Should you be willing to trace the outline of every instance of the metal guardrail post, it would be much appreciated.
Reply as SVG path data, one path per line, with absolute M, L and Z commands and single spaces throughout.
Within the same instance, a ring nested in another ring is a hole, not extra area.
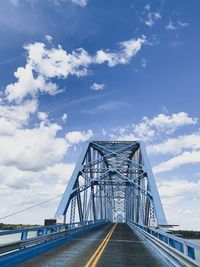
M 28 235 L 28 231 L 22 231 L 21 234 L 21 240 L 26 240 Z
M 161 249 L 166 252 L 177 260 L 177 262 L 180 261 L 187 266 L 200 266 L 200 245 L 195 243 L 193 243 L 184 239 L 165 232 L 161 230 L 157 229 L 153 229 L 146 226 L 140 225 L 129 220 L 128 224 L 135 229 L 143 236 L 148 240 L 151 242 L 155 243 L 155 245 Z

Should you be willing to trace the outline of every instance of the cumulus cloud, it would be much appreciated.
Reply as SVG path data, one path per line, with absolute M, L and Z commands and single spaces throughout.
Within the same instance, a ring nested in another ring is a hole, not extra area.
M 8 105 L 4 101 L 0 108 L 0 180 L 1 186 L 0 188 L 1 202 L 4 208 L 0 207 L 2 216 L 6 214 L 34 204 L 44 200 L 49 199 L 49 193 L 53 197 L 63 192 L 64 185 L 69 177 L 69 175 L 75 164 L 67 164 L 63 162 L 64 157 L 66 154 L 70 145 L 64 137 L 58 137 L 58 132 L 63 128 L 58 124 L 49 122 L 47 114 L 43 112 L 38 112 L 38 101 L 34 99 L 23 102 L 17 105 L 15 104 Z M 34 222 L 39 222 L 34 218 L 38 218 L 38 209 L 35 214 L 33 210 L 23 217 L 23 214 L 13 220 L 9 218 L 9 222 L 25 222 L 29 223 Z M 54 212 L 50 206 L 43 213 L 48 219 Z M 39 120 L 36 125 L 30 123 L 30 120 L 34 117 Z M 9 206 L 4 204 L 9 202 Z
M 39 120 L 44 121 L 44 122 L 48 121 L 48 114 L 44 112 L 38 112 L 38 116 Z
M 165 180 L 159 183 L 159 189 L 160 193 L 163 198 L 180 196 L 183 197 L 184 197 L 185 194 L 189 193 L 193 195 L 194 194 L 198 194 L 200 198 L 200 180 L 196 182 L 192 181 L 189 181 L 185 179 L 174 179 L 170 181 L 166 180 Z
M 157 116 L 156 116 L 151 120 L 145 117 L 144 119 L 147 124 L 151 126 L 153 126 L 160 130 L 167 132 L 173 132 L 179 127 L 185 125 L 192 125 L 196 124 L 197 120 L 197 118 L 195 118 L 189 117 L 187 113 L 183 112 L 178 112 L 180 113 L 175 113 L 171 115 L 160 114 Z
M 78 49 L 73 51 L 69 54 L 59 46 L 56 48 L 47 47 L 44 43 L 37 43 L 29 44 L 24 46 L 27 52 L 27 62 L 25 67 L 19 67 L 14 74 L 17 80 L 16 82 L 6 86 L 5 94 L 9 102 L 13 101 L 20 102 L 27 96 L 35 97 L 39 93 L 47 93 L 53 95 L 59 93 L 60 91 L 57 85 L 50 80 L 53 78 L 65 78 L 69 75 L 83 76 L 87 74 L 87 67 L 91 62 L 91 58 L 88 54 L 84 49 Z
M 8 101 L 19 103 L 28 97 L 35 97 L 39 94 L 46 93 L 52 95 L 54 95 L 62 91 L 59 86 L 52 80 L 56 78 L 66 79 L 70 75 L 74 75 L 78 77 L 87 75 L 90 73 L 88 68 L 92 64 L 104 64 L 106 61 L 109 67 L 113 67 L 119 64 L 128 64 L 134 55 L 135 56 L 140 50 L 142 45 L 146 43 L 146 38 L 143 36 L 137 39 L 132 39 L 119 43 L 119 50 L 112 52 L 109 50 L 98 50 L 94 56 L 88 54 L 88 52 L 82 48 L 75 49 L 71 53 L 67 53 L 59 44 L 58 47 L 52 47 L 51 44 L 45 44 L 41 42 L 30 43 L 24 46 L 27 53 L 26 65 L 23 67 L 19 67 L 14 74 L 17 81 L 6 86 L 5 91 L 5 95 Z M 51 36 L 46 36 L 46 39 L 51 42 Z
M 44 169 L 48 166 L 50 166 L 63 160 L 64 155 L 67 151 L 68 145 L 64 138 L 60 138 L 56 137 L 57 133 L 61 128 L 59 125 L 55 124 L 45 125 L 41 124 L 39 127 L 31 129 L 20 129 L 16 130 L 14 134 L 7 136 L 0 136 L 0 144 L 1 148 L 0 155 L 0 164 L 7 166 L 15 166 L 19 169 L 24 170 L 29 170 L 36 171 Z
M 200 163 L 200 151 L 195 151 L 189 152 L 185 151 L 187 152 L 183 152 L 181 155 L 177 156 L 174 157 L 155 166 L 153 169 L 154 173 L 159 173 L 173 170 L 174 169 L 178 168 L 183 165 L 189 164 Z
M 199 229 L 199 216 L 200 208 L 199 203 L 200 193 L 199 195 L 200 189 L 200 180 L 194 181 L 190 181 L 187 179 L 181 179 L 174 178 L 170 180 L 169 179 L 165 179 L 158 183 L 158 187 L 159 191 L 169 223 L 176 224 L 180 225 L 179 229 L 186 229 L 190 230 L 195 229 L 195 230 Z
M 70 145 L 84 141 L 91 136 L 91 131 L 85 132 L 81 132 L 81 135 L 74 135 L 69 134 L 70 140 L 58 134 L 63 129 L 59 124 L 50 122 L 46 113 L 38 110 L 38 103 L 35 99 L 15 105 L 4 105 L 0 107 L 0 130 L 0 182 L 1 184 L 0 191 L 2 207 L 0 204 L 1 215 L 3 216 L 20 209 L 46 200 L 52 197 L 62 194 L 75 165 L 74 163 L 65 164 L 64 159 Z M 50 205 L 46 205 L 44 211 L 42 207 L 38 209 L 22 214 L 18 217 L 9 218 L 9 222 L 41 223 L 44 218 L 38 218 L 38 212 L 42 212 L 43 216 L 47 218 L 52 216 L 58 204 L 54 200 Z M 30 124 L 29 120 L 33 117 L 37 120 L 37 124 Z M 66 119 L 66 114 L 64 114 L 63 119 Z M 9 206 L 4 204 L 9 202 Z
M 77 131 L 66 133 L 59 133 L 64 130 L 59 123 L 53 123 L 46 112 L 39 110 L 39 97 L 40 93 L 53 95 L 61 91 L 53 79 L 56 78 L 66 78 L 70 75 L 74 75 L 78 77 L 83 76 L 88 74 L 88 68 L 90 64 L 94 64 L 94 57 L 90 56 L 85 50 L 81 48 L 68 53 L 60 46 L 55 48 L 51 46 L 51 38 L 48 38 L 49 45 L 37 42 L 24 46 L 27 52 L 27 60 L 24 67 L 20 67 L 15 71 L 16 82 L 6 86 L 4 92 L 0 97 L 1 104 L 0 109 L 0 181 L 1 183 L 0 194 L 3 200 L 1 203 L 6 203 L 8 196 L 13 196 L 9 201 L 9 212 L 19 210 L 20 207 L 40 202 L 49 198 L 49 191 L 54 196 L 63 193 L 63 190 L 74 167 L 74 163 L 66 164 L 64 158 L 70 146 L 86 141 L 94 135 L 91 130 L 81 132 Z M 64 113 L 61 118 L 60 122 L 66 122 L 68 114 Z M 27 222 L 27 217 L 20 216 L 21 221 Z M 32 223 L 34 218 L 34 210 L 30 216 Z M 6 207 L 3 211 L 0 205 L 1 212 L 8 212 Z M 53 210 L 51 214 L 47 216 L 52 216 Z
M 114 130 L 115 133 L 110 135 L 112 138 L 116 138 L 120 140 L 132 140 L 130 139 L 141 140 L 147 142 L 154 140 L 156 138 L 158 138 L 161 133 L 170 134 L 171 134 L 180 127 L 183 126 L 189 125 L 193 125 L 197 123 L 197 118 L 193 118 L 188 115 L 187 113 L 183 112 L 178 112 L 180 113 L 175 113 L 171 115 L 162 114 L 159 114 L 151 119 L 147 118 L 146 116 L 142 118 L 141 122 L 137 124 L 128 125 L 124 127 L 120 127 Z
M 74 163 L 66 164 L 68 163 L 57 163 L 59 164 L 52 165 L 41 171 L 35 172 L 28 170 L 20 170 L 14 166 L 0 166 L 0 182 L 1 180 L 0 194 L 3 201 L 1 201 L 2 207 L 0 204 L 1 216 L 3 216 L 21 209 L 26 208 L 33 205 L 62 194 L 64 189 L 66 185 L 69 180 L 75 165 Z M 60 198 L 57 199 L 39 207 L 27 211 L 19 214 L 21 216 L 14 216 L 4 220 L 4 222 L 13 223 L 38 223 L 43 224 L 44 218 L 51 218 L 55 211 L 58 205 Z M 42 214 L 42 216 L 38 216 L 38 214 Z M 5 203 L 10 203 L 6 206 Z
M 71 144 L 79 144 L 77 143 L 88 141 L 93 135 L 93 134 L 92 130 L 88 130 L 87 132 L 82 131 L 84 132 L 76 131 L 68 132 L 65 137 L 66 137 L 66 140 Z
M 124 126 L 120 126 L 113 129 L 102 129 L 102 135 L 109 136 L 110 139 L 117 140 L 141 140 L 148 144 L 148 151 L 150 155 L 150 161 L 153 162 L 153 170 L 166 215 L 169 223 L 174 224 L 180 224 L 180 228 L 185 229 L 199 229 L 199 214 L 200 210 L 199 205 L 199 200 L 200 196 L 199 191 L 200 182 L 198 179 L 199 174 L 196 174 L 196 167 L 200 162 L 200 135 L 199 131 L 188 134 L 195 127 L 198 127 L 198 122 L 197 118 L 189 116 L 189 114 L 185 112 L 180 112 L 169 115 L 161 113 L 152 118 L 148 117 L 144 117 L 138 123 Z M 185 174 L 180 167 L 187 166 L 188 168 L 186 173 L 190 173 L 189 177 L 184 178 Z M 178 136 L 179 130 L 185 131 L 187 134 Z M 172 175 L 174 170 L 179 179 L 173 176 Z M 165 172 L 167 172 L 167 178 L 165 178 Z
M 178 154 L 182 152 L 183 150 L 188 149 L 192 149 L 196 150 L 200 149 L 200 133 L 195 133 L 187 135 L 186 135 L 175 137 L 177 138 L 170 138 L 165 141 L 164 142 L 148 146 L 148 152 L 152 154 Z
M 62 122 L 65 123 L 66 122 L 68 117 L 66 113 L 64 113 L 61 118 Z
M 58 183 L 63 184 L 67 183 L 71 175 L 75 165 L 74 163 L 58 163 L 51 166 L 48 166 L 43 170 L 37 172 L 30 170 L 21 170 L 19 169 L 15 166 L 2 166 L 0 169 L 0 176 L 3 177 L 9 177 L 9 179 L 2 179 L 3 181 L 4 186 L 19 190 L 26 188 L 27 189 L 31 189 L 31 186 L 36 184 L 37 183 L 44 183 L 54 184 Z M 57 193 L 61 193 L 63 192 L 59 192 Z
M 10 105 L 2 104 L 0 107 L 0 117 L 3 118 L 4 118 L 9 121 L 16 122 L 19 126 L 25 124 L 28 120 L 31 114 L 35 113 L 37 111 L 38 105 L 37 101 L 35 100 L 29 100 L 25 102 L 24 102 L 20 105 Z
M 62 193 L 74 167 L 74 163 L 66 164 L 64 158 L 70 146 L 79 144 L 88 140 L 93 136 L 92 130 L 84 131 L 75 131 L 64 133 L 62 126 L 58 123 L 53 123 L 46 112 L 39 109 L 39 98 L 40 94 L 46 94 L 55 95 L 63 90 L 57 85 L 57 79 L 66 79 L 69 75 L 73 75 L 77 77 L 88 75 L 90 72 L 89 67 L 93 64 L 100 64 L 107 63 L 109 67 L 113 67 L 118 64 L 126 64 L 140 51 L 141 47 L 146 41 L 145 37 L 128 40 L 120 43 L 118 48 L 115 52 L 99 50 L 94 55 L 90 55 L 87 51 L 82 48 L 76 49 L 68 53 L 59 45 L 55 48 L 52 44 L 52 36 L 45 36 L 46 43 L 38 42 L 26 44 L 24 48 L 26 51 L 26 61 L 25 65 L 18 68 L 14 74 L 16 80 L 5 87 L 0 98 L 1 105 L 0 110 L 0 181 L 1 185 L 0 189 L 0 193 L 3 205 L 0 208 L 2 216 L 9 212 L 15 211 L 41 201 L 49 199 L 49 193 L 53 197 Z M 33 210 L 27 215 L 21 215 L 18 219 L 14 218 L 13 222 L 22 222 L 32 223 L 39 213 Z M 54 201 L 49 208 L 41 209 L 42 214 L 47 218 L 51 216 L 56 207 Z M 97 90 L 103 89 L 104 85 L 95 83 L 92 89 Z M 67 114 L 64 113 L 60 119 L 61 124 L 67 121 Z M 99 56 L 101 52 L 107 57 L 104 61 Z M 102 109 L 109 109 L 111 105 L 107 105 Z M 88 1 L 79 1 L 83 5 Z M 9 203 L 8 209 L 3 203 Z M 8 222 L 12 222 L 10 218 Z
M 105 86 L 105 84 L 104 83 L 100 84 L 96 83 L 93 83 L 90 88 L 91 90 L 100 91 L 98 90 L 103 90 Z
M 140 50 L 143 44 L 147 43 L 145 35 L 140 38 L 136 39 L 131 39 L 127 41 L 121 42 L 119 44 L 120 51 L 115 51 L 105 50 L 107 51 L 102 50 L 98 50 L 94 59 L 94 62 L 97 64 L 101 64 L 107 62 L 107 63 L 109 67 L 113 67 L 119 64 L 125 64 L 129 63 L 133 56 L 135 56 Z
M 3 135 L 12 135 L 15 133 L 16 129 L 18 129 L 24 126 L 28 123 L 30 116 L 36 112 L 38 107 L 38 104 L 36 100 L 30 100 L 25 102 L 21 105 L 8 105 L 2 104 L 0 107 L 0 136 Z

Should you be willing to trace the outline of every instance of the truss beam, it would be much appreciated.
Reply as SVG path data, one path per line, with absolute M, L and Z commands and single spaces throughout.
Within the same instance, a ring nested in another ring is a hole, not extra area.
M 159 224 L 165 224 L 167 223 L 154 178 L 145 148 L 143 142 L 133 141 L 93 141 L 87 143 L 84 148 L 63 196 L 55 215 L 56 218 L 62 216 L 67 220 L 68 217 L 71 222 L 80 221 L 106 219 L 113 221 L 119 220 L 124 222 L 130 220 L 140 224 L 149 226 L 150 218 L 156 218 Z

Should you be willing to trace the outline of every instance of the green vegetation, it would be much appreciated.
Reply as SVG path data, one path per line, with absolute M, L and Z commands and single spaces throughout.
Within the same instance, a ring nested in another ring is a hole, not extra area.
M 173 230 L 172 233 L 173 234 L 180 236 L 183 238 L 192 239 L 200 239 L 200 231 L 194 231 L 178 230 Z
M 19 224 L 6 224 L 0 223 L 0 230 L 13 230 L 27 228 L 37 227 L 41 225 L 35 225 L 37 224 L 33 225 L 31 225 L 27 224 L 29 225 Z

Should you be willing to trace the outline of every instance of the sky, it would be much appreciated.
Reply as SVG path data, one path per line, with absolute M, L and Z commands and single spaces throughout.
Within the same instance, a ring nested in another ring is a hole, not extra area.
M 180 229 L 193 229 L 200 230 L 200 120 L 199 116 L 200 52 L 200 4 L 198 0 L 183 1 L 161 0 L 150 1 L 136 0 L 111 1 L 85 0 L 1 0 L 0 7 L 0 177 L 0 217 L 61 195 L 64 191 L 85 141 L 92 140 L 140 140 L 145 142 L 168 223 L 180 225 Z M 44 218 L 53 217 L 60 199 L 59 197 L 53 201 L 1 221 L 7 223 L 43 223 Z

